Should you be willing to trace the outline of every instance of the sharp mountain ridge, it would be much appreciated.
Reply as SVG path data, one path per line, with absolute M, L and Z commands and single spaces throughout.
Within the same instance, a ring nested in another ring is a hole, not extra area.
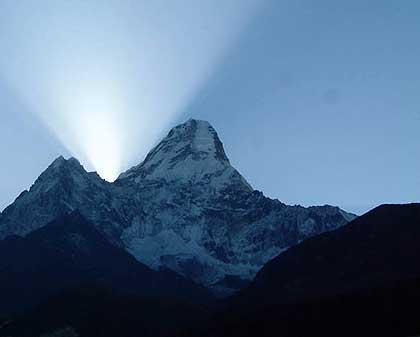
M 265 197 L 262 192 L 253 189 L 250 185 L 230 163 L 218 134 L 208 122 L 192 119 L 173 128 L 163 140 L 148 154 L 143 162 L 121 174 L 114 183 L 107 183 L 94 172 L 87 172 L 75 158 L 66 159 L 59 157 L 42 173 L 29 190 L 24 192 L 0 214 L 0 239 L 12 235 L 24 236 L 42 227 L 54 219 L 77 210 L 92 223 L 111 243 L 128 251 L 139 261 L 154 269 L 167 268 L 208 287 L 221 294 L 227 294 L 238 290 L 246 280 L 252 279 L 265 263 L 286 249 L 314 235 L 341 227 L 356 217 L 336 207 L 330 206 L 311 207 L 289 206 L 279 201 Z

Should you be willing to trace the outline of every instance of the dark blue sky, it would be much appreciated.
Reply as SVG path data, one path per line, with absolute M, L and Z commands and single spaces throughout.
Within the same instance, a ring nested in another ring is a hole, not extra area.
M 89 122 L 81 118 L 84 110 L 75 101 L 121 91 L 130 94 L 117 96 L 126 104 L 96 98 L 88 107 L 98 107 L 120 123 L 114 134 L 121 139 L 121 160 L 117 163 L 120 171 L 140 161 L 149 147 L 173 125 L 190 117 L 209 120 L 217 129 L 232 162 L 254 187 L 286 203 L 308 205 L 329 203 L 360 213 L 380 203 L 420 201 L 420 169 L 420 125 L 420 5 L 419 1 L 361 0 L 341 2 L 331 0 L 271 1 L 214 1 L 195 8 L 192 1 L 175 1 L 168 7 L 163 0 L 151 9 L 130 1 L 109 1 L 105 9 L 95 0 L 88 9 L 81 0 L 73 2 L 75 8 L 63 8 L 65 1 L 45 1 L 43 8 L 32 1 L 25 1 L 17 8 L 13 0 L 0 3 L 0 41 L 8 47 L 0 58 L 0 99 L 1 103 L 0 145 L 2 164 L 0 168 L 0 208 L 12 201 L 22 189 L 27 188 L 45 167 L 59 154 L 77 154 L 89 169 L 96 166 L 89 151 L 74 140 L 84 139 Z M 45 85 L 54 65 L 59 69 L 96 69 L 75 80 L 73 71 L 59 72 L 58 86 Z M 65 59 L 65 53 L 54 52 L 51 66 L 51 50 L 77 50 L 76 58 Z M 101 143 L 90 137 L 85 140 L 95 144 L 93 153 L 100 152 Z M 63 136 L 68 127 L 83 131 Z M 73 89 L 83 82 L 83 96 Z M 65 110 L 67 119 L 55 119 Z M 104 43 L 90 44 L 87 37 Z M 136 24 L 142 17 L 147 19 L 145 24 Z M 33 63 L 28 55 L 32 50 L 35 54 Z M 135 42 L 138 35 L 148 37 Z M 57 95 L 64 98 L 56 105 Z M 100 111 L 95 120 L 103 120 Z M 150 52 L 145 63 L 144 51 Z M 124 83 L 115 90 L 114 83 Z M 132 99 L 138 94 L 143 100 Z

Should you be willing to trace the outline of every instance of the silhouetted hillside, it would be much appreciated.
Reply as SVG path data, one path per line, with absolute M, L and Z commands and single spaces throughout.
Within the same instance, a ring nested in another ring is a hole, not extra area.
M 250 287 L 228 300 L 224 309 L 219 311 L 204 328 L 199 327 L 185 334 L 189 336 L 378 336 L 407 336 L 420 333 L 420 318 L 416 312 L 420 298 L 420 203 L 410 205 L 383 205 L 360 217 L 344 227 L 332 232 L 319 235 L 291 248 L 268 263 L 260 272 Z
M 99 233 L 96 228 L 76 212 L 56 219 L 48 225 L 33 232 L 24 238 L 16 236 L 10 237 L 0 241 L 0 312 L 9 313 L 29 306 L 41 301 L 65 288 L 76 286 L 82 283 L 93 282 L 114 288 L 127 293 L 151 296 L 164 296 L 182 299 L 192 302 L 198 302 L 208 300 L 210 296 L 207 290 L 173 272 L 167 270 L 159 271 L 154 271 L 139 262 L 127 252 L 108 242 L 106 238 Z

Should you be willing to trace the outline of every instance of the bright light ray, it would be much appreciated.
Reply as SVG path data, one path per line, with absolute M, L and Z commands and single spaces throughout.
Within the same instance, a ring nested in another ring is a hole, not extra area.
M 5 0 L 0 3 L 0 42 L 4 48 L 0 56 L 0 70 L 2 74 L 70 151 L 89 168 L 94 168 L 103 178 L 111 181 L 115 179 L 121 171 L 138 162 L 172 122 L 176 115 L 193 97 L 231 45 L 261 1 L 255 0 L 227 0 L 141 1 L 61 1 L 51 0 L 42 2 Z

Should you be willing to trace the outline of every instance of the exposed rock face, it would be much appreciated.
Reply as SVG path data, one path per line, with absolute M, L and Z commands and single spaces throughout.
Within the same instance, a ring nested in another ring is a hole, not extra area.
M 107 233 L 109 238 L 114 242 L 118 242 L 118 235 L 113 235 L 122 222 L 117 212 L 119 208 L 116 203 L 118 199 L 114 197 L 112 185 L 101 179 L 96 172 L 86 172 L 82 165 L 74 158 L 66 159 L 59 157 L 42 173 L 29 190 L 22 192 L 15 202 L 4 210 L 0 219 L 0 238 L 13 234 L 23 236 L 43 226 L 59 216 L 78 210 L 83 214 L 85 214 L 98 225 L 102 232 Z
M 235 290 L 231 281 L 228 288 L 224 282 L 225 278 L 251 279 L 266 262 L 291 246 L 309 237 L 342 226 L 355 217 L 333 206 L 312 207 L 288 206 L 277 200 L 270 199 L 251 187 L 235 168 L 231 166 L 216 132 L 207 121 L 190 120 L 170 130 L 167 136 L 152 150 L 141 164 L 120 175 L 116 182 L 111 184 L 104 181 L 95 173 L 87 173 L 75 159 L 57 159 L 38 179 L 28 192 L 24 192 L 15 202 L 4 211 L 0 219 L 0 238 L 12 234 L 24 235 L 45 224 L 59 215 L 77 209 L 92 222 L 114 243 L 124 247 L 140 261 L 155 269 L 165 266 L 197 282 L 221 291 Z

